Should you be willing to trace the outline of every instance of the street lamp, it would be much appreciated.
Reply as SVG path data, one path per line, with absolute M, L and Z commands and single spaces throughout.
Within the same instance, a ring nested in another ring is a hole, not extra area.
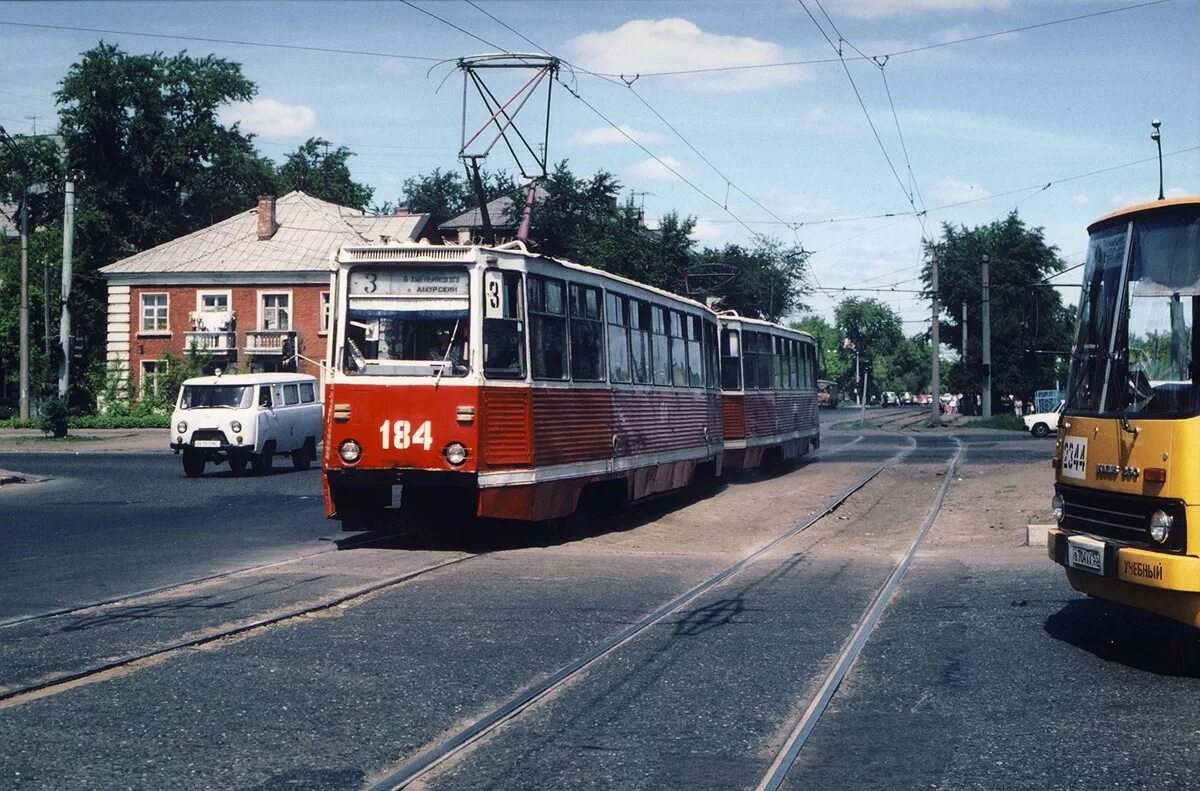
M 1159 175 L 1159 189 L 1158 200 L 1164 200 L 1163 177 L 1162 152 L 1161 147 L 1161 136 L 1160 131 L 1161 123 L 1160 119 L 1154 118 L 1151 123 L 1153 130 L 1151 135 L 1151 139 L 1156 142 L 1158 155 Z

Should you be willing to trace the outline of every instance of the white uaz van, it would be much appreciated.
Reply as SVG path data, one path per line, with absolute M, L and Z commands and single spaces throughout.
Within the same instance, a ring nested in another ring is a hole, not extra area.
M 183 468 L 188 477 L 200 477 L 206 463 L 220 464 L 228 461 L 234 475 L 242 475 L 248 462 L 258 473 L 271 469 L 273 455 L 289 454 L 296 469 L 307 469 L 316 458 L 316 447 L 322 432 L 322 413 L 321 394 L 315 377 L 300 374 L 264 373 L 191 378 L 182 384 L 172 419 L 171 448 L 182 455 Z

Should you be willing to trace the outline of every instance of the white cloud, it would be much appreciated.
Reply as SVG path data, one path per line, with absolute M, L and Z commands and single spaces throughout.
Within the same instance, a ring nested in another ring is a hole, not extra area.
M 1046 151 L 1070 151 L 1077 155 L 1112 154 L 1106 144 L 1081 134 L 1072 134 L 1049 131 L 1002 116 L 947 109 L 899 109 L 898 114 L 906 136 L 912 134 L 952 140 L 960 143 L 969 142 L 976 144 L 1009 148 L 1019 145 L 1028 149 Z
M 664 182 L 676 182 L 680 180 L 679 176 L 672 172 L 671 169 L 680 174 L 686 175 L 686 171 L 681 163 L 672 156 L 663 156 L 656 159 L 651 158 L 625 169 L 621 174 L 624 181 L 629 182 L 643 181 Z
M 270 99 L 259 99 L 251 102 L 233 102 L 222 109 L 219 115 L 222 123 L 231 124 L 239 121 L 243 130 L 257 134 L 299 137 L 310 133 L 316 128 L 316 114 L 311 108 L 301 105 L 290 105 Z
M 592 71 L 631 76 L 636 74 L 743 66 L 755 66 L 797 59 L 777 44 L 748 37 L 728 36 L 705 32 L 687 19 L 673 18 L 658 20 L 633 20 L 612 31 L 586 33 L 569 41 L 568 45 L 579 64 Z M 808 79 L 808 74 L 797 67 L 782 67 L 688 75 L 679 79 L 690 89 L 726 92 L 752 91 Z
M 945 177 L 932 186 L 927 192 L 940 203 L 949 204 L 970 200 L 986 198 L 991 194 L 981 186 L 962 181 L 951 177 Z
M 568 140 L 577 145 L 590 146 L 620 144 L 631 144 L 630 138 L 639 143 L 646 144 L 655 144 L 662 143 L 664 138 L 657 133 L 641 130 L 622 124 L 619 130 L 612 127 L 600 127 L 573 133 Z
M 924 13 L 959 12 L 971 12 L 985 10 L 1003 10 L 1012 7 L 1012 0 L 830 0 L 831 13 L 840 12 L 849 16 L 862 19 L 878 18 L 902 15 L 906 16 Z

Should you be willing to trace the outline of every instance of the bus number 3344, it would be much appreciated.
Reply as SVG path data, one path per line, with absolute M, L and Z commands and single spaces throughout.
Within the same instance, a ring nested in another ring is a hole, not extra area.
M 384 420 L 380 427 L 382 450 L 394 449 L 403 450 L 415 445 L 421 445 L 427 452 L 432 447 L 432 434 L 430 421 L 426 421 L 417 426 L 414 431 L 410 422 L 406 420 Z

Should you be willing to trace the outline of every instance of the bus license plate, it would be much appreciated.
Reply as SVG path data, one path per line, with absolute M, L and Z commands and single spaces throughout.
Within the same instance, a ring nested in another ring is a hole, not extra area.
M 201 448 L 218 448 L 222 445 L 219 440 L 195 440 L 193 443 L 194 447 Z
M 1070 536 L 1068 540 L 1067 563 L 1069 567 L 1104 576 L 1105 543 L 1101 541 L 1081 536 Z

